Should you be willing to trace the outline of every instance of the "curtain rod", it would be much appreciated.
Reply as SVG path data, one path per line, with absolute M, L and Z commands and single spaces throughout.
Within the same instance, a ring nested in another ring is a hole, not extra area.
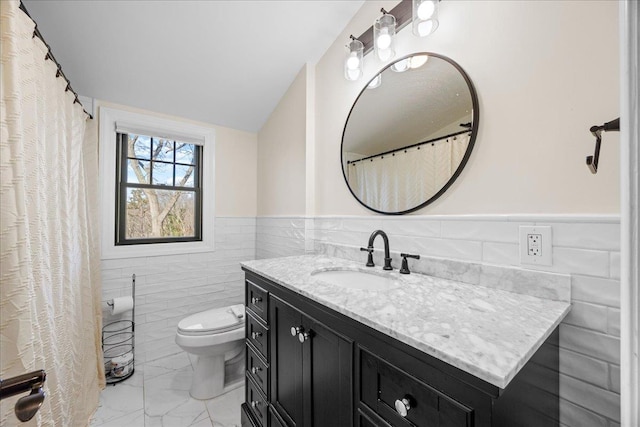
M 67 83 L 65 91 L 71 91 L 74 95 L 74 103 L 78 103 L 82 108 L 85 114 L 91 119 L 94 117 L 89 113 L 88 113 L 79 99 L 76 91 L 72 88 L 69 80 L 64 73 L 60 64 L 56 59 L 53 54 L 50 47 L 40 32 L 37 24 L 31 16 L 27 10 L 22 0 L 20 0 L 20 4 L 19 8 L 32 20 L 35 26 L 34 31 L 32 37 L 37 37 L 43 42 L 47 49 L 47 53 L 44 58 L 45 60 L 49 59 L 55 63 L 57 68 L 56 77 L 63 77 Z
M 425 144 L 432 143 L 445 139 L 466 133 L 471 132 L 471 129 L 465 129 L 467 130 L 460 131 L 450 134 L 425 141 L 402 147 L 391 150 L 381 153 L 368 156 L 361 159 L 351 161 L 347 161 L 347 165 L 352 164 L 377 157 L 382 156 L 400 151 L 409 149 L 414 147 L 418 147 Z

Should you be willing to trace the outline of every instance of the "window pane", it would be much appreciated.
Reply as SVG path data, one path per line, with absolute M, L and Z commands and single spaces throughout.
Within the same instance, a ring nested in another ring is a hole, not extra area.
M 194 187 L 194 166 L 190 166 L 180 165 L 176 164 L 175 168 L 176 180 L 175 185 L 182 187 Z
M 193 165 L 194 161 L 195 145 L 193 144 L 189 144 L 176 141 L 176 163 L 180 163 Z
M 126 218 L 126 239 L 137 239 L 171 237 L 195 237 L 195 203 L 196 197 L 195 192 L 187 191 L 157 190 L 151 189 L 127 189 Z M 167 213 L 162 217 L 165 208 Z
M 173 162 L 173 156 L 174 146 L 174 142 L 166 139 L 158 138 L 153 138 L 153 160 L 158 160 L 170 162 Z
M 128 137 L 129 149 L 127 153 L 127 157 L 136 157 L 136 158 L 149 160 L 151 152 L 150 149 L 150 145 L 151 141 L 150 137 L 142 135 L 129 134 Z
M 155 185 L 162 185 L 173 186 L 173 166 L 172 164 L 157 162 L 152 162 L 153 171 L 152 176 L 154 186 Z
M 149 168 L 150 162 L 134 159 L 127 160 L 128 164 L 127 172 L 127 176 L 126 183 L 134 183 L 149 184 Z

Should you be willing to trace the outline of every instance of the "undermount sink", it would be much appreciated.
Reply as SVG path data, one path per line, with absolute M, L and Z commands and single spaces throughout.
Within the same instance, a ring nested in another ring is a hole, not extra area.
M 353 270 L 329 270 L 327 271 L 320 271 L 312 273 L 313 276 L 323 281 L 333 285 L 345 288 L 378 291 L 392 289 L 398 287 L 399 283 L 393 277 L 385 277 L 377 274 Z

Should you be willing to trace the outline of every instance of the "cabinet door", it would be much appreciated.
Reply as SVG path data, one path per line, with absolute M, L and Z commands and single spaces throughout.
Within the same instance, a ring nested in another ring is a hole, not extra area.
M 271 350 L 270 359 L 271 381 L 271 403 L 289 427 L 303 427 L 303 383 L 302 376 L 303 348 L 297 336 L 291 335 L 291 328 L 302 327 L 302 314 L 290 305 L 274 296 L 270 296 L 269 317 L 271 333 Z
M 322 427 L 348 427 L 353 425 L 353 400 L 352 377 L 353 343 L 342 337 L 321 323 L 303 316 L 303 325 L 308 337 L 303 343 L 303 368 L 305 420 L 305 426 Z

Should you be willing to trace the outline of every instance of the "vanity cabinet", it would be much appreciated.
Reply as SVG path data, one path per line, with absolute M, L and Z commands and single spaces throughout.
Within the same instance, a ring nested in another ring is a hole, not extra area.
M 287 425 L 292 427 L 311 426 L 347 426 L 351 424 L 352 373 L 353 343 L 338 334 L 322 323 L 306 315 L 285 301 L 272 294 L 270 298 L 269 319 L 272 330 L 271 341 L 271 377 L 270 398 L 271 404 Z
M 246 401 L 242 406 L 242 427 L 543 427 L 559 425 L 558 333 L 557 329 L 504 390 L 421 351 L 246 269 L 247 347 Z M 262 295 L 258 305 L 260 313 L 254 311 L 255 299 L 258 294 Z M 255 338 L 253 332 L 263 333 Z

